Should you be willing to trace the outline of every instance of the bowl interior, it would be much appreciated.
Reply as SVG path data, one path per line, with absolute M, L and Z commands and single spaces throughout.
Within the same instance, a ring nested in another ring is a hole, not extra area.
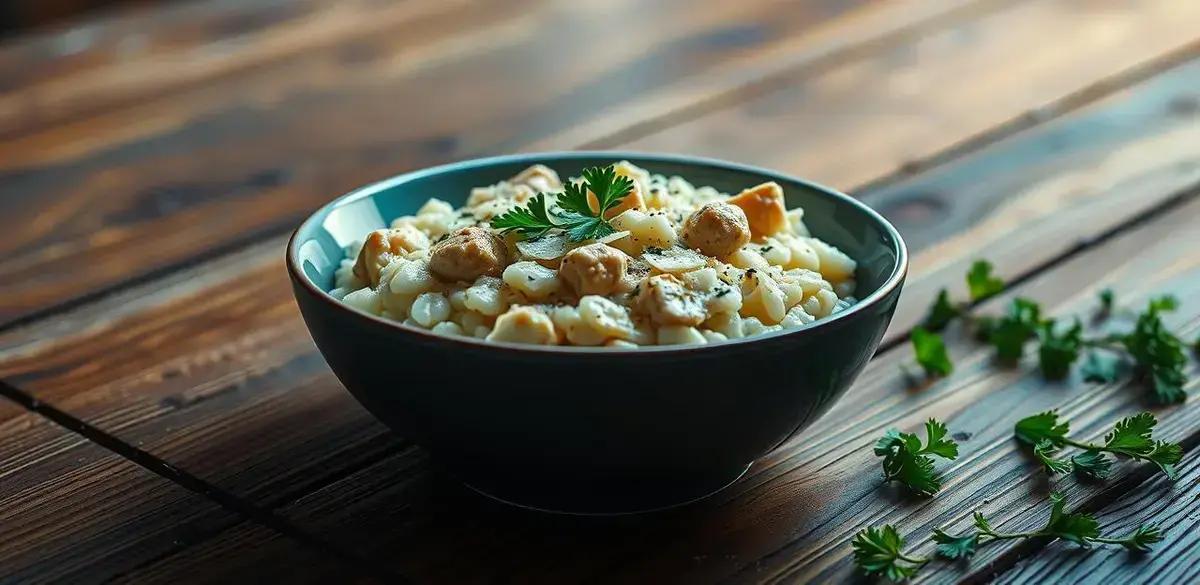
M 783 187 L 789 209 L 799 206 L 805 210 L 805 221 L 813 235 L 843 250 L 858 262 L 856 297 L 863 300 L 902 274 L 903 244 L 894 228 L 873 211 L 852 198 L 816 184 L 766 170 L 726 162 L 688 157 L 619 152 L 563 152 L 521 155 L 466 161 L 406 174 L 352 192 L 323 207 L 301 226 L 295 238 L 293 260 L 310 282 L 323 291 L 330 291 L 345 247 L 363 238 L 369 231 L 385 227 L 396 217 L 412 214 L 432 196 L 461 207 L 473 187 L 491 185 L 512 176 L 532 164 L 539 163 L 552 167 L 561 177 L 578 176 L 584 167 L 610 164 L 623 158 L 655 174 L 679 175 L 697 187 L 707 185 L 732 194 L 765 181 L 776 181 Z

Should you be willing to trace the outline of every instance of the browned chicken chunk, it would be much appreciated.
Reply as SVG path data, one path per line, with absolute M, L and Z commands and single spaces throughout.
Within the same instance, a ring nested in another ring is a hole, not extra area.
M 665 326 L 685 325 L 692 326 L 698 325 L 704 321 L 706 317 L 704 300 L 690 290 L 675 275 L 663 274 L 649 278 L 643 283 L 635 302 L 636 308 L 658 325 Z
M 433 274 L 445 281 L 455 281 L 472 282 L 481 276 L 499 277 L 508 264 L 508 250 L 504 241 L 490 230 L 480 227 L 465 227 L 433 245 L 430 257 L 430 269 Z
M 751 235 L 750 225 L 744 211 L 739 207 L 723 202 L 713 202 L 704 205 L 687 218 L 683 227 L 683 240 L 689 247 L 710 256 L 723 257 L 731 254 L 750 241 Z
M 610 295 L 622 288 L 628 267 L 628 259 L 624 252 L 602 243 L 595 243 L 573 249 L 563 257 L 559 270 L 559 277 L 580 296 L 591 295 Z
M 744 211 L 749 223 L 752 236 L 755 240 L 760 240 L 766 236 L 788 229 L 784 194 L 781 186 L 774 182 L 767 182 L 745 190 L 728 200 L 728 203 L 739 207 Z
M 359 279 L 373 287 L 378 286 L 381 271 L 395 258 L 416 250 L 429 248 L 428 236 L 413 226 L 405 225 L 398 228 L 376 230 L 368 234 L 354 266 L 353 273 Z

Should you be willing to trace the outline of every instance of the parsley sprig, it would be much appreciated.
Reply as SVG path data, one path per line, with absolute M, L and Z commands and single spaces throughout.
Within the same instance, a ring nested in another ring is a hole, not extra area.
M 978 316 L 971 313 L 972 305 L 1004 290 L 1004 281 L 993 275 L 991 264 L 981 260 L 971 266 L 966 278 L 970 297 L 968 302 L 954 303 L 946 289 L 939 291 L 920 327 L 914 328 L 911 337 L 916 361 L 928 376 L 945 376 L 953 371 L 953 365 L 939 332 L 956 319 L 961 319 L 974 329 L 976 338 L 993 346 L 999 361 L 1013 364 L 1022 359 L 1028 342 L 1036 340 L 1039 367 L 1044 377 L 1054 380 L 1066 378 L 1085 351 L 1087 356 L 1081 371 L 1085 381 L 1103 383 L 1114 382 L 1125 372 L 1129 371 L 1150 390 L 1149 396 L 1153 402 L 1161 404 L 1178 403 L 1186 400 L 1186 346 L 1178 337 L 1168 330 L 1162 320 L 1162 314 L 1178 307 L 1178 300 L 1169 295 L 1152 299 L 1137 317 L 1133 331 L 1093 337 L 1085 336 L 1082 322 L 1077 317 L 1066 324 L 1045 316 L 1039 303 L 1026 298 L 1014 298 L 1003 314 L 996 316 Z M 1107 319 L 1114 314 L 1115 296 L 1111 289 L 1104 289 L 1098 295 L 1100 307 L 1096 315 L 1098 320 Z
M 1103 443 L 1089 443 L 1069 438 L 1069 421 L 1061 420 L 1056 411 L 1048 411 L 1023 418 L 1015 424 L 1014 433 L 1017 439 L 1034 447 L 1034 454 L 1049 474 L 1065 474 L 1073 471 L 1088 479 L 1106 479 L 1110 474 L 1112 462 L 1105 453 L 1135 460 L 1151 462 L 1158 466 L 1167 477 L 1174 481 L 1179 476 L 1176 466 L 1182 458 L 1183 450 L 1180 444 L 1155 439 L 1152 434 L 1157 421 L 1153 414 L 1146 412 L 1122 419 L 1116 423 L 1111 431 L 1105 435 Z M 1068 459 L 1057 458 L 1058 450 L 1067 446 L 1083 449 L 1084 452 Z
M 535 239 L 553 230 L 563 230 L 571 241 L 580 241 L 600 238 L 612 234 L 615 230 L 604 217 L 605 212 L 615 207 L 632 191 L 634 184 L 630 178 L 616 174 L 615 167 L 611 165 L 607 167 L 593 167 L 582 170 L 583 183 L 566 182 L 562 193 L 556 197 L 557 210 L 548 206 L 545 193 L 539 193 L 530 199 L 526 206 L 513 209 L 492 219 L 491 226 L 502 233 L 515 232 L 525 239 Z M 596 197 L 598 210 L 593 210 L 588 199 L 589 191 Z
M 932 418 L 925 423 L 926 437 L 924 446 L 917 435 L 902 432 L 894 428 L 888 429 L 883 437 L 875 443 L 874 451 L 877 456 L 883 457 L 884 482 L 898 481 L 913 493 L 923 496 L 934 495 L 941 487 L 941 482 L 934 471 L 932 455 L 953 461 L 958 455 L 958 444 L 948 436 L 948 429 L 944 423 Z
M 1065 496 L 1053 492 L 1050 496 L 1051 510 L 1047 523 L 1037 530 L 1007 533 L 996 530 L 991 520 L 977 510 L 973 515 L 973 529 L 960 535 L 953 535 L 940 528 L 933 529 L 931 539 L 936 545 L 936 556 L 949 560 L 968 558 L 974 555 L 980 546 L 999 541 L 1039 538 L 1066 540 L 1087 548 L 1094 544 L 1119 545 L 1133 552 L 1148 552 L 1154 544 L 1162 540 L 1161 529 L 1155 524 L 1141 525 L 1129 534 L 1121 537 L 1102 536 L 1098 522 L 1094 516 L 1086 512 L 1068 511 Z M 891 524 L 880 527 L 869 527 L 857 532 L 851 543 L 856 564 L 867 575 L 887 578 L 895 582 L 905 581 L 914 575 L 932 559 L 904 552 L 905 540 Z

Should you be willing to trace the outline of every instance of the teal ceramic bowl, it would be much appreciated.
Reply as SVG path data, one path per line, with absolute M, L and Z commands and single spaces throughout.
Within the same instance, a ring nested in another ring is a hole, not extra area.
M 907 269 L 907 251 L 897 230 L 873 210 L 837 191 L 769 170 L 695 157 L 616 152 L 557 152 L 470 160 L 405 174 L 349 193 L 318 209 L 294 234 L 285 253 L 295 296 L 314 341 L 341 382 L 371 413 L 403 436 L 413 439 L 473 488 L 501 500 L 538 509 L 577 513 L 620 513 L 664 508 L 704 497 L 735 481 L 752 463 L 813 422 L 842 395 L 875 352 L 893 314 Z M 858 305 L 801 328 L 708 345 L 630 349 L 527 346 L 439 336 L 355 310 L 328 295 L 344 247 L 401 215 L 411 214 L 431 196 L 461 205 L 472 187 L 496 183 L 537 162 L 548 165 L 564 177 L 624 158 L 654 173 L 683 176 L 691 182 L 731 192 L 769 180 L 783 185 L 789 207 L 801 206 L 812 234 L 838 247 L 857 261 Z

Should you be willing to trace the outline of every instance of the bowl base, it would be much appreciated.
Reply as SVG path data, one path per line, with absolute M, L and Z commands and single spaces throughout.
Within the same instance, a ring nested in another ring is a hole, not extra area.
M 508 505 L 546 513 L 591 516 L 607 516 L 648 513 L 684 506 L 710 497 L 736 482 L 745 474 L 751 464 L 746 464 L 737 468 L 721 472 L 689 477 L 686 481 L 662 482 L 640 482 L 626 481 L 618 485 L 608 485 L 597 488 L 589 481 L 586 487 L 565 488 L 561 485 L 549 485 L 545 482 L 508 477 L 501 479 L 471 477 L 463 479 L 464 485 L 483 496 Z

